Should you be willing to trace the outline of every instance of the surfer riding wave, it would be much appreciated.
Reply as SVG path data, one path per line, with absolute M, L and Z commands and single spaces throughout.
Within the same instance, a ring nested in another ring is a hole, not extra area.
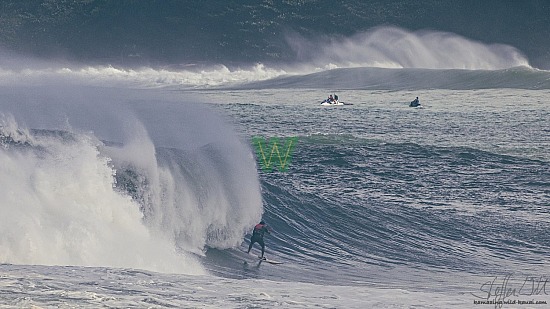
M 253 244 L 257 242 L 261 247 L 261 256 L 263 259 L 265 250 L 265 244 L 263 238 L 265 234 L 266 233 L 270 234 L 271 230 L 263 220 L 254 227 L 249 247 L 247 253 L 251 253 L 250 252 L 253 246 Z

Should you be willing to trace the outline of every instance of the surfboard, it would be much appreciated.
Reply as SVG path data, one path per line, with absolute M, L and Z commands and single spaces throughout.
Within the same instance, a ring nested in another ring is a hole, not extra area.
M 283 262 L 280 262 L 268 259 L 265 257 L 263 257 L 263 258 L 259 256 L 258 258 L 260 261 L 260 262 L 264 261 L 271 264 L 283 264 Z

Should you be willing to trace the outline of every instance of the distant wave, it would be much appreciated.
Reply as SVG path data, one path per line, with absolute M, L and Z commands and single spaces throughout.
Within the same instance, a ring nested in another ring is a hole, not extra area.
M 524 67 L 517 67 L 503 70 L 456 70 L 404 69 L 358 68 L 337 69 L 305 75 L 295 76 L 284 76 L 269 80 L 241 85 L 242 89 L 295 88 L 308 88 L 315 89 L 319 88 L 340 90 L 344 89 L 363 90 L 373 89 L 386 90 L 431 89 L 454 89 L 458 90 L 504 88 L 531 89 L 550 89 L 550 72 L 537 70 Z
M 393 90 L 414 89 L 477 89 L 500 88 L 535 89 L 550 89 L 550 72 L 526 67 L 517 67 L 499 70 L 426 69 L 345 68 L 292 72 L 284 69 L 270 68 L 260 64 L 254 66 L 232 69 L 222 66 L 199 70 L 171 71 L 164 69 L 143 68 L 139 69 L 129 69 L 109 67 L 94 67 L 50 69 L 0 70 L 0 78 L 5 85 L 24 83 L 36 85 L 47 85 L 55 81 L 61 81 L 67 84 L 85 84 L 106 87 L 164 88 L 185 90 L 198 89 L 229 89 L 294 88 L 367 89 Z
M 113 87 L 193 89 L 206 89 L 236 87 L 268 87 L 298 87 L 352 89 L 394 89 L 427 88 L 461 89 L 498 88 L 547 89 L 549 84 L 547 72 L 532 70 L 526 57 L 514 47 L 500 44 L 483 44 L 452 33 L 429 31 L 412 32 L 394 27 L 380 27 L 346 38 L 332 37 L 307 40 L 301 37 L 289 36 L 288 41 L 298 55 L 298 59 L 292 62 L 274 64 L 258 63 L 225 64 L 217 63 L 189 64 L 178 66 L 128 68 L 107 65 L 97 66 L 74 63 L 58 63 L 20 57 L 8 52 L 0 52 L 0 83 L 5 84 L 21 83 L 46 84 L 53 80 L 60 80 L 66 83 Z

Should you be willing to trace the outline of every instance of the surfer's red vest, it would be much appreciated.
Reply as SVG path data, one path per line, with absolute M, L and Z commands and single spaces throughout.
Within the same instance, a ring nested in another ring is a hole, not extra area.
M 265 224 L 257 224 L 254 228 L 253 232 L 253 236 L 258 236 L 263 237 L 266 229 L 265 226 Z

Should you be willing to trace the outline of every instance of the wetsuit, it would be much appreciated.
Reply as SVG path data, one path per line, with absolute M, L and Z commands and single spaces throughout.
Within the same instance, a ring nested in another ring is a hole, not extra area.
M 260 223 L 255 226 L 253 231 L 253 235 L 252 235 L 250 244 L 248 250 L 249 253 L 254 243 L 256 243 L 260 244 L 262 252 L 262 257 L 264 256 L 265 246 L 265 244 L 263 238 L 265 234 L 265 233 L 269 233 L 269 231 L 266 224 L 262 224 Z

